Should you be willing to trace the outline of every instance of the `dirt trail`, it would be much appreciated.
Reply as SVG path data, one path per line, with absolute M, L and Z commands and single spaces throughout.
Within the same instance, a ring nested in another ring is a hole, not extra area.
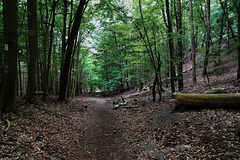
M 81 142 L 79 159 L 83 159 L 110 160 L 124 160 L 131 159 L 127 150 L 126 142 L 121 134 L 121 127 L 117 120 L 118 118 L 114 113 L 112 109 L 111 105 L 109 101 L 111 99 L 97 98 L 87 98 L 88 100 L 86 102 L 88 106 L 86 110 L 87 113 L 84 118 L 80 117 L 76 122 L 79 121 L 84 120 L 83 126 L 79 126 L 79 130 L 83 131 L 80 135 Z

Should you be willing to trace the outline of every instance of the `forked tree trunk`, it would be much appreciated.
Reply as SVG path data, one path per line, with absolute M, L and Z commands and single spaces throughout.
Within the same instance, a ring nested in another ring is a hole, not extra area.
M 56 5 L 57 4 L 56 0 L 53 0 L 52 13 L 52 20 L 50 34 L 50 41 L 47 62 L 47 66 L 44 74 L 43 85 L 43 100 L 46 101 L 46 97 L 48 89 L 49 77 L 50 68 L 51 64 L 52 46 L 53 45 L 54 33 L 55 17 L 55 13 Z
M 60 76 L 60 85 L 59 90 L 60 88 L 59 95 L 59 99 L 60 101 L 64 101 L 65 99 L 67 86 L 68 82 L 68 78 L 70 65 L 72 54 L 73 49 L 74 41 L 78 32 L 81 22 L 84 11 L 84 7 L 87 6 L 88 1 L 84 0 L 80 0 L 77 10 L 76 15 L 75 13 L 75 18 L 72 29 L 70 35 L 68 39 L 66 55 L 65 54 L 65 59 L 63 67 L 62 71 L 61 69 L 62 74 Z

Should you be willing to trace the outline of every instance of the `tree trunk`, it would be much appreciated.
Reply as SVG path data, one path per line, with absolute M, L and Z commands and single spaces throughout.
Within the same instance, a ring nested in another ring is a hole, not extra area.
M 227 27 L 228 37 L 229 39 L 230 35 L 229 30 L 231 30 L 232 38 L 235 39 L 234 31 L 233 30 L 229 20 L 229 15 L 228 11 L 227 0 L 225 0 L 225 9 L 223 3 L 222 4 L 222 0 L 220 0 L 221 7 L 223 11 L 224 16 L 225 16 L 227 22 L 225 23 L 227 23 Z
M 62 72 L 60 79 L 60 86 L 59 99 L 60 101 L 64 101 L 65 100 L 67 84 L 68 84 L 68 78 L 70 65 L 72 53 L 74 41 L 78 33 L 78 32 L 81 22 L 84 11 L 84 6 L 87 6 L 88 1 L 84 0 L 80 0 L 75 17 L 75 18 L 72 29 L 70 35 L 68 39 L 67 48 L 67 50 L 63 67 Z
M 19 85 L 20 97 L 23 97 L 23 92 L 22 81 L 22 77 L 21 66 L 19 54 L 17 55 L 18 61 L 18 71 L 19 81 Z
M 170 14 L 169 4 L 169 0 L 166 0 L 166 10 L 167 14 L 168 28 L 168 35 L 169 43 L 170 59 L 170 67 L 171 83 L 171 90 L 173 94 L 175 91 L 175 86 L 174 82 L 175 78 L 175 74 L 174 59 L 174 55 L 173 55 L 174 53 L 173 46 L 174 48 L 173 43 L 173 38 L 172 33 L 173 35 L 172 24 Z
M 55 11 L 57 2 L 54 0 L 53 0 L 52 13 L 52 20 L 50 34 L 50 44 L 48 53 L 47 66 L 44 74 L 43 89 L 43 100 L 46 101 L 46 97 L 48 88 L 49 75 L 51 63 L 52 48 L 53 42 L 53 36 L 54 36 L 53 34 L 55 22 Z
M 29 40 L 29 59 L 30 57 L 28 72 L 28 83 L 26 96 L 27 100 L 27 102 L 31 103 L 35 103 L 36 99 L 35 101 L 36 80 L 36 68 L 37 70 L 36 62 L 38 54 L 38 38 L 37 23 L 36 4 L 36 0 L 28 0 L 28 22 L 28 26 L 29 34 L 28 32 Z
M 42 27 L 43 33 L 42 37 L 43 36 L 42 40 L 43 46 L 43 57 L 41 61 L 42 62 L 41 65 L 41 88 L 43 91 L 44 87 L 44 78 L 46 77 L 44 77 L 47 66 L 47 53 L 49 38 L 49 26 L 51 18 L 48 18 L 52 16 L 50 15 L 49 17 L 49 8 L 48 10 L 47 0 L 45 0 L 45 6 L 46 16 L 43 15 L 42 10 L 40 7 L 40 15 L 42 23 L 44 20 L 45 22 L 43 26 Z M 41 6 L 41 2 L 39 6 L 42 7 Z
M 155 72 L 155 79 L 154 79 L 152 91 L 153 101 L 154 103 L 156 100 L 156 91 L 157 79 L 157 75 Z
M 238 68 L 237 79 L 240 79 L 240 0 L 238 0 L 237 10 L 238 16 Z
M 153 66 L 155 73 L 155 79 L 153 85 L 152 93 L 153 97 L 153 100 L 155 103 L 156 99 L 156 86 L 158 90 L 160 84 L 158 82 L 158 73 L 159 75 L 158 68 L 160 64 L 161 66 L 160 62 L 160 58 L 157 52 L 156 51 L 156 43 L 155 46 L 155 51 L 153 51 L 149 36 L 146 28 L 144 22 L 144 18 L 142 10 L 141 0 L 139 0 L 140 13 L 141 15 L 143 26 L 144 34 L 142 34 L 140 30 L 136 24 L 135 25 L 135 26 L 138 30 L 138 32 L 140 35 L 145 45 L 148 55 L 149 59 L 150 58 L 152 66 Z M 154 28 L 153 31 L 154 40 L 155 42 L 155 37 Z M 146 37 L 147 40 L 145 40 L 145 37 Z M 161 98 L 161 95 L 158 96 Z M 157 63 L 156 61 L 157 59 Z M 145 36 L 144 35 L 145 33 Z
M 230 45 L 230 37 L 229 30 L 231 26 L 229 21 L 228 14 L 228 10 L 227 1 L 225 0 L 225 8 L 222 1 L 223 0 L 220 0 L 221 7 L 223 11 L 223 13 L 226 19 L 226 23 L 227 37 L 227 55 L 229 53 Z
M 192 71 L 193 83 L 195 86 L 197 82 L 196 77 L 196 60 L 195 45 L 195 37 L 194 30 L 193 17 L 193 13 L 192 0 L 189 0 L 190 6 L 190 14 L 191 30 L 191 45 L 192 61 Z
M 66 30 L 67 16 L 67 0 L 63 0 L 64 4 L 64 11 L 63 15 L 64 13 L 63 18 L 63 27 L 62 42 L 62 56 L 64 57 L 65 56 L 66 46 Z
M 183 38 L 182 31 L 182 19 L 181 4 L 181 0 L 177 0 L 177 14 L 176 18 L 177 24 L 177 32 L 179 33 L 178 40 L 178 85 L 179 91 L 180 93 L 183 89 L 183 57 L 182 40 L 182 36 Z
M 81 43 L 81 39 L 79 38 L 77 42 L 77 49 L 76 54 L 77 52 L 77 58 L 76 60 L 77 62 L 75 66 L 74 65 L 75 69 L 75 74 L 74 76 L 72 89 L 71 93 L 71 97 L 74 98 L 76 94 L 77 84 L 77 82 L 79 78 L 79 73 L 78 69 L 80 61 L 80 55 Z
M 3 82 L 1 91 L 0 104 L 0 114 L 4 112 L 12 112 L 16 113 L 15 100 L 16 89 L 17 63 L 18 42 L 17 23 L 17 1 L 15 0 L 3 0 L 3 9 L 4 35 L 4 41 L 5 47 L 4 52 L 5 56 Z
M 208 72 L 207 74 L 208 63 L 210 46 L 210 0 L 205 0 L 205 8 L 206 24 L 206 38 L 205 42 L 206 44 L 205 59 L 204 63 L 203 76 L 207 78 L 209 84 Z

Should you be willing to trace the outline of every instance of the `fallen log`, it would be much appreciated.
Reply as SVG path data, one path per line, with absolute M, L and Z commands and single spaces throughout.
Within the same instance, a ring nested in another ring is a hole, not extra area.
M 182 108 L 187 109 L 193 109 L 212 108 L 221 108 L 232 109 L 232 108 L 236 109 L 240 109 L 240 93 L 230 94 L 187 94 L 175 93 L 174 95 L 173 93 L 173 98 L 176 99 L 176 103 L 177 105 L 176 109 Z

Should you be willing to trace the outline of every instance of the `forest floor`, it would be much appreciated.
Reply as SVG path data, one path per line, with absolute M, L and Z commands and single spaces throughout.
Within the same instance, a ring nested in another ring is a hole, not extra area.
M 18 103 L 19 109 L 22 113 L 22 116 L 11 114 L 4 114 L 0 121 L 0 159 L 38 160 L 43 159 L 49 159 L 110 160 L 153 159 L 174 160 L 180 159 L 184 160 L 203 159 L 240 160 L 240 141 L 236 135 L 235 137 L 236 127 L 240 120 L 240 111 L 236 110 L 214 109 L 206 109 L 195 111 L 177 112 L 173 112 L 175 105 L 168 88 L 166 88 L 161 102 L 152 102 L 151 93 L 150 91 L 137 92 L 133 90 L 113 97 L 100 97 L 80 96 L 71 100 L 67 103 L 57 102 L 56 97 L 48 96 L 48 103 L 44 103 L 40 101 L 37 107 L 33 105 L 26 105 Z M 195 86 L 192 85 L 191 74 L 191 70 L 187 71 L 184 76 L 185 85 L 184 90 L 185 93 L 203 93 L 212 88 L 224 88 L 230 93 L 240 92 L 236 80 L 237 66 L 236 57 L 233 52 L 230 56 L 226 56 L 222 61 L 221 65 L 213 67 L 209 69 L 210 84 L 205 83 L 200 70 L 197 79 L 199 83 Z M 129 103 L 140 104 L 135 108 L 114 108 L 113 102 L 121 100 L 121 96 Z M 6 133 L 7 121 L 10 121 L 10 128 Z M 186 62 L 185 68 L 189 67 Z

